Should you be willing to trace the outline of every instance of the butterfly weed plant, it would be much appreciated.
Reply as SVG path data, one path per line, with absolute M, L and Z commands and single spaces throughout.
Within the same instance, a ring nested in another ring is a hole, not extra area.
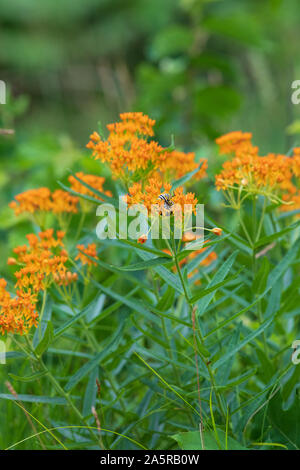
M 99 161 L 98 174 L 86 174 L 81 171 L 70 175 L 67 183 L 58 182 L 57 188 L 34 188 L 16 195 L 10 206 L 16 217 L 25 217 L 32 225 L 32 230 L 8 256 L 9 274 L 0 280 L 0 332 L 7 347 L 6 364 L 1 366 L 3 380 L 0 397 L 5 418 L 1 435 L 1 448 L 12 449 L 299 449 L 299 367 L 291 359 L 293 341 L 299 337 L 299 276 L 300 148 L 295 148 L 291 156 L 274 154 L 260 155 L 250 133 L 232 132 L 217 139 L 221 170 L 214 175 L 215 190 L 223 193 L 223 211 L 229 214 L 226 226 L 215 220 L 205 208 L 204 239 L 201 246 L 193 230 L 183 232 L 181 238 L 175 237 L 175 225 L 171 226 L 170 237 L 153 238 L 149 228 L 136 239 L 124 238 L 118 231 L 115 238 L 99 239 L 96 234 L 96 208 L 109 202 L 115 209 L 118 217 L 118 198 L 121 194 L 128 211 L 137 203 L 147 208 L 156 207 L 159 220 L 173 220 L 175 208 L 188 205 L 192 214 L 203 198 L 199 189 L 211 184 L 206 173 L 210 162 L 170 147 L 164 148 L 154 140 L 154 121 L 142 113 L 120 114 L 120 122 L 107 125 L 107 132 L 93 132 L 87 145 L 92 157 Z M 105 167 L 111 171 L 111 178 L 103 178 Z

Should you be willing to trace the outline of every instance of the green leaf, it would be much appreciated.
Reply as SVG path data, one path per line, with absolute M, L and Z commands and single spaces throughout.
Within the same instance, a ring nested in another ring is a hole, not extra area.
M 122 271 L 133 271 L 142 270 L 155 266 L 164 264 L 169 263 L 172 261 L 169 257 L 156 257 L 143 262 L 125 266 L 112 266 L 114 269 Z
M 94 405 L 95 407 L 97 392 L 97 386 L 96 379 L 98 379 L 98 376 L 99 372 L 98 367 L 95 367 L 91 373 L 89 379 L 84 397 L 83 407 L 83 411 L 82 413 L 84 417 L 88 416 L 91 414 L 91 410 Z
M 203 23 L 202 27 L 209 32 L 220 35 L 231 40 L 234 39 L 239 43 L 248 46 L 262 47 L 263 33 L 261 26 L 261 22 L 258 21 L 254 15 L 246 14 L 242 11 L 236 11 L 228 14 L 214 15 L 208 16 Z
M 147 244 L 142 245 L 134 241 L 125 239 L 118 239 L 119 245 L 127 245 L 131 247 L 133 247 L 139 251 L 153 254 L 157 256 L 164 257 L 168 257 L 169 255 L 170 260 L 172 260 L 172 256 L 164 252 L 152 247 L 147 246 Z
M 203 164 L 203 162 L 201 162 L 199 166 L 194 170 L 186 174 L 182 177 L 176 180 L 172 183 L 172 191 L 181 186 L 182 186 L 194 176 L 201 168 Z
M 79 182 L 97 196 L 103 200 L 103 201 L 98 200 L 98 204 L 100 204 L 104 201 L 109 203 L 113 205 L 114 207 L 118 209 L 119 207 L 119 203 L 118 199 L 108 196 L 104 193 L 101 192 L 88 184 L 73 173 L 71 171 L 72 176 Z M 84 196 L 80 193 L 78 193 L 78 196 L 80 197 Z M 67 189 L 70 191 L 70 188 Z
M 47 325 L 47 328 L 41 341 L 40 341 L 35 349 L 35 354 L 40 357 L 45 352 L 52 342 L 54 337 L 53 328 L 53 326 L 51 322 L 49 321 Z
M 34 349 L 37 348 L 37 347 L 39 343 L 43 338 L 49 322 L 51 320 L 53 303 L 51 297 L 47 294 L 46 302 L 42 318 L 39 319 L 39 323 L 37 328 L 35 331 L 32 342 Z
M 22 394 L 18 394 L 17 396 L 9 394 L 1 393 L 0 394 L 0 399 L 1 399 L 24 402 L 39 403 L 55 405 L 66 405 L 67 401 L 62 397 L 57 397 L 41 396 Z
M 193 32 L 189 27 L 182 25 L 178 23 L 176 25 L 175 23 L 167 26 L 167 27 L 159 29 L 159 31 L 153 39 L 150 52 L 153 59 L 158 60 L 166 56 L 169 56 L 175 54 L 186 53 L 193 43 Z
M 26 377 L 19 376 L 12 373 L 7 374 L 12 378 L 12 379 L 23 382 L 31 382 L 36 380 L 46 375 L 47 373 L 47 371 L 40 371 L 42 372 L 38 372 L 29 376 L 24 376 Z
M 262 261 L 259 269 L 255 276 L 255 278 L 253 282 L 252 288 L 254 295 L 258 295 L 262 293 L 265 289 L 266 287 L 267 279 L 270 269 L 270 265 L 269 261 L 267 257 L 264 257 Z
M 282 396 L 278 393 L 272 399 L 269 404 L 268 418 L 273 429 L 277 430 L 280 437 L 280 441 L 287 445 L 288 448 L 294 450 L 300 450 L 300 430 L 299 426 L 300 414 L 299 397 L 297 397 L 294 403 L 289 409 L 285 410 L 282 407 Z
M 99 294 L 101 295 L 97 296 L 95 302 L 91 303 L 90 307 L 86 313 L 86 323 L 89 324 L 94 321 L 102 314 L 104 305 L 105 304 L 106 296 L 103 294 Z
M 180 281 L 178 275 L 174 274 L 171 272 L 166 268 L 162 266 L 156 266 L 152 269 L 161 277 L 162 280 L 172 287 L 178 292 L 183 295 L 183 289 Z M 149 260 L 154 258 L 149 254 L 139 252 L 138 255 L 145 260 Z
M 101 295 L 102 294 L 98 294 L 94 300 L 93 298 L 92 302 L 80 312 L 75 315 L 60 327 L 54 330 L 54 338 L 56 338 L 60 336 L 72 326 L 77 323 L 80 319 L 91 312 L 91 309 L 95 308 L 99 299 Z
M 119 294 L 116 292 L 107 287 L 105 287 L 101 284 L 93 280 L 92 282 L 107 295 L 112 298 L 128 306 L 134 312 L 138 312 L 147 318 L 152 321 L 157 321 L 156 317 L 155 316 L 150 310 L 145 307 L 143 303 L 136 299 L 132 300 L 130 299 L 126 296 Z
M 226 362 L 223 366 L 224 367 L 220 367 L 217 373 L 217 383 L 221 385 L 223 385 L 227 382 L 230 375 L 234 360 L 234 356 L 232 356 L 231 359 Z M 240 333 L 241 325 L 238 325 L 238 326 L 233 334 L 230 339 L 230 341 L 228 345 L 228 349 L 230 350 L 237 346 L 240 337 Z
M 220 329 L 226 325 L 230 323 L 249 310 L 261 300 L 263 299 L 281 277 L 289 266 L 293 261 L 296 256 L 299 249 L 300 240 L 297 240 L 278 264 L 271 272 L 268 277 L 267 286 L 263 293 L 253 302 L 229 318 L 223 321 L 209 332 L 205 337 L 206 338 Z
M 259 328 L 248 335 L 238 344 L 230 350 L 225 353 L 221 358 L 214 363 L 213 364 L 211 368 L 216 369 L 226 362 L 226 361 L 234 355 L 247 344 L 262 333 L 271 323 L 273 320 L 273 318 L 270 318 L 264 322 Z
M 176 440 L 180 447 L 184 450 L 219 450 L 218 442 L 216 440 L 215 431 L 207 429 L 203 431 L 203 435 L 204 449 L 202 447 L 200 435 L 200 431 L 182 432 L 172 436 L 173 439 Z M 244 447 L 240 443 L 230 436 L 229 435 L 227 439 L 228 446 L 228 450 L 248 450 Z M 223 450 L 227 449 L 226 448 L 226 433 L 221 429 L 217 427 L 218 437 L 221 444 Z
M 297 396 L 297 392 L 300 388 L 300 370 L 299 366 L 295 366 L 290 377 L 288 379 L 282 388 L 282 396 L 285 403 L 283 404 L 284 408 L 288 408 L 293 404 L 295 399 L 298 400 L 300 399 Z
M 132 275 L 127 272 L 122 270 L 117 266 L 111 265 L 100 259 L 96 259 L 89 256 L 90 255 L 84 255 L 86 256 L 92 260 L 98 265 L 112 272 L 116 273 L 119 277 L 120 275 L 124 276 L 127 280 L 137 285 L 142 288 L 149 289 L 149 286 L 138 277 L 136 277 Z
M 221 287 L 228 283 L 229 282 L 237 278 L 239 274 L 239 272 L 227 278 L 227 279 L 216 284 L 201 291 L 190 299 L 190 303 L 194 303 L 203 298 L 213 293 Z M 206 306 L 205 309 L 207 307 L 213 297 L 213 295 L 211 295 L 209 301 L 205 301 Z M 201 306 L 201 311 L 203 310 Z
M 73 190 L 69 187 L 65 185 L 59 181 L 57 181 L 57 182 L 61 188 L 73 195 L 81 198 L 99 205 L 102 201 L 87 194 L 82 194 L 77 192 Z
M 172 287 L 168 285 L 163 295 L 156 306 L 157 309 L 161 311 L 167 311 L 173 304 L 175 296 L 175 289 Z
M 194 241 L 187 243 L 185 248 L 185 249 L 181 251 L 178 255 L 178 259 L 179 261 L 184 258 L 190 254 L 191 254 L 191 251 L 198 250 L 199 248 L 199 240 L 194 240 Z M 208 239 L 204 239 L 203 242 L 203 248 L 213 247 L 215 245 L 219 243 L 224 242 L 224 240 L 229 238 L 231 235 L 229 232 L 227 235 L 219 236 L 215 236 L 215 238 L 211 237 Z M 205 250 L 202 254 L 203 254 L 203 258 L 204 258 L 208 255 L 209 251 Z M 187 246 L 188 248 L 187 250 L 186 248 Z
M 117 330 L 114 334 L 109 343 L 98 353 L 94 355 L 94 357 L 83 366 L 70 378 L 65 387 L 65 391 L 69 391 L 73 388 L 88 374 L 102 361 L 103 362 L 106 358 L 110 356 L 112 352 L 116 350 L 119 344 L 122 339 L 122 332 L 124 328 L 124 322 L 122 322 Z
M 238 251 L 236 251 L 229 256 L 229 257 L 222 265 L 216 273 L 213 278 L 208 285 L 206 289 L 192 297 L 191 302 L 193 303 L 197 302 L 201 298 L 206 296 L 207 298 L 201 301 L 198 305 L 198 315 L 201 316 L 211 301 L 214 295 L 214 293 L 217 289 L 236 277 L 236 275 L 224 281 L 226 276 L 231 269 L 236 258 Z
M 300 221 L 297 221 L 297 222 L 293 224 L 288 227 L 284 228 L 284 229 L 273 234 L 268 236 L 266 236 L 257 241 L 254 246 L 256 248 L 255 249 L 261 246 L 269 244 L 275 240 L 279 239 L 280 238 L 291 231 L 295 229 L 300 225 Z

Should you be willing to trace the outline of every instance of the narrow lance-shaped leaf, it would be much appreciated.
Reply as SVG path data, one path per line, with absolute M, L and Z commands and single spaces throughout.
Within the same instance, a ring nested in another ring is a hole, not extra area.
M 108 345 L 107 345 L 89 361 L 83 366 L 70 378 L 65 387 L 65 391 L 69 391 L 88 374 L 102 361 L 108 357 L 115 350 L 122 339 L 122 331 L 124 328 L 124 321 L 119 327 L 113 336 Z

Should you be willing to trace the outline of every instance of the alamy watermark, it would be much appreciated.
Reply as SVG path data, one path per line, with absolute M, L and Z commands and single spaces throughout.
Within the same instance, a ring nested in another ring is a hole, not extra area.
M 295 90 L 292 94 L 291 96 L 291 100 L 294 105 L 296 105 L 300 104 L 300 80 L 294 80 L 291 85 L 291 88 Z
M 298 365 L 296 364 L 300 364 L 300 340 L 295 340 L 292 345 L 293 350 L 292 357 L 291 359 L 293 364 Z
M 6 364 L 6 343 L 4 341 L 0 341 L 0 365 L 2 364 Z
M 112 204 L 108 203 L 104 203 L 98 206 L 96 215 L 102 219 L 97 223 L 96 232 L 97 236 L 100 240 L 111 239 L 124 239 L 139 240 L 143 237 L 154 240 L 159 239 L 171 240 L 171 238 L 178 239 L 182 239 L 183 233 L 189 232 L 192 236 L 192 242 L 185 244 L 185 249 L 189 250 L 201 249 L 204 241 L 204 204 L 193 205 L 185 203 L 183 208 L 178 204 L 169 205 L 165 203 L 162 205 L 158 203 L 151 205 L 150 210 L 143 204 L 135 204 L 128 207 L 127 203 L 124 201 L 124 197 L 120 196 L 118 209 Z
M 0 80 L 0 104 L 6 104 L 6 85 L 4 81 Z

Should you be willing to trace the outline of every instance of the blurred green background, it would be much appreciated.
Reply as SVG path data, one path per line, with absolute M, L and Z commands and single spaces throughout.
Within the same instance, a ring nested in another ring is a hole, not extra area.
M 162 144 L 169 145 L 171 134 L 175 134 L 175 144 L 185 150 L 192 150 L 209 159 L 209 177 L 213 189 L 213 175 L 220 164 L 213 141 L 216 136 L 232 130 L 252 131 L 261 151 L 287 152 L 291 146 L 299 144 L 300 107 L 291 103 L 291 83 L 300 77 L 300 57 L 299 0 L 61 0 L 57 2 L 50 0 L 0 0 L 0 79 L 5 81 L 8 89 L 7 104 L 0 106 L 0 128 L 15 128 L 15 136 L 0 136 L 0 256 L 3 264 L 8 248 L 18 243 L 27 229 L 22 220 L 16 220 L 6 205 L 15 194 L 25 189 L 42 186 L 56 187 L 57 181 L 66 179 L 68 167 L 99 173 L 99 165 L 91 160 L 85 147 L 89 134 L 96 129 L 99 120 L 104 124 L 117 120 L 119 112 L 142 110 L 157 120 L 156 133 Z M 214 191 L 204 195 L 218 213 L 221 199 Z M 18 231 L 14 230 L 15 224 L 19 225 Z

